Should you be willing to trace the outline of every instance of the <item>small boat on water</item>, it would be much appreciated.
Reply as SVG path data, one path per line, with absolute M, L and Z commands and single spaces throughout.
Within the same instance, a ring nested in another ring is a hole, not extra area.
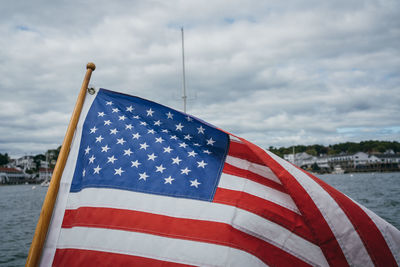
M 336 174 L 344 174 L 344 170 L 342 169 L 340 165 L 336 165 L 334 168 L 333 172 L 331 173 Z
M 50 183 L 50 181 L 46 180 L 42 182 L 41 185 L 43 187 L 48 187 Z

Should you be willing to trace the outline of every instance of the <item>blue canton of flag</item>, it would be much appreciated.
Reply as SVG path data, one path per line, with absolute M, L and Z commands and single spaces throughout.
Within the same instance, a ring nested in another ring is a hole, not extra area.
M 77 192 L 84 188 L 92 187 L 113 188 L 164 195 L 212 201 L 224 163 L 229 143 L 229 139 L 227 134 L 195 118 L 156 103 L 136 97 L 116 93 L 104 89 L 100 89 L 88 113 L 83 126 L 82 137 L 75 171 L 71 187 L 71 192 Z

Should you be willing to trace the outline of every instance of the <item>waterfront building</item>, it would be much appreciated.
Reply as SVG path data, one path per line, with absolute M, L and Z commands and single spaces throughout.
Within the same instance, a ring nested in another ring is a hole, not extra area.
M 398 154 L 377 154 L 379 155 L 375 155 L 375 156 L 381 164 L 382 163 L 386 163 L 390 164 L 392 163 L 396 163 L 400 164 L 400 155 Z
M 343 153 L 338 155 L 330 156 L 321 155 L 320 157 L 316 157 L 303 152 L 301 153 L 284 155 L 284 158 L 290 162 L 304 169 L 310 169 L 316 163 L 321 172 L 330 172 L 341 169 L 347 172 L 370 171 L 393 171 L 400 170 L 400 154 L 391 153 L 377 154 L 370 154 L 363 152 L 359 152 L 352 154 L 347 154 Z
M 288 154 L 284 155 L 284 159 L 298 166 L 305 166 L 309 167 L 316 162 L 317 158 L 317 157 L 311 155 L 305 152 L 301 152 L 301 153 L 292 154 Z
M 50 181 L 53 173 L 53 169 L 49 168 L 40 168 L 39 171 L 39 181 Z
M 16 169 L 17 168 L 0 167 L 0 183 L 2 184 L 17 183 L 21 183 L 25 181 L 25 179 L 29 178 L 29 175 L 26 174 L 20 170 Z
M 16 167 L 20 167 L 24 172 L 28 170 L 34 169 L 36 167 L 35 165 L 33 156 L 24 156 L 15 160 L 15 163 L 14 163 Z

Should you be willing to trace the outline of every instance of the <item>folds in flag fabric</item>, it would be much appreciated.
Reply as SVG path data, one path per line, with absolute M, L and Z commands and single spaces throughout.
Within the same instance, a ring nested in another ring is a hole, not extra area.
M 131 265 L 258 266 L 397 266 L 400 262 L 400 232 L 375 214 L 314 176 L 245 140 L 225 132 L 196 118 L 150 101 L 106 90 L 101 88 L 98 93 L 86 97 L 67 163 L 63 173 L 59 193 L 41 260 L 41 266 L 106 266 Z

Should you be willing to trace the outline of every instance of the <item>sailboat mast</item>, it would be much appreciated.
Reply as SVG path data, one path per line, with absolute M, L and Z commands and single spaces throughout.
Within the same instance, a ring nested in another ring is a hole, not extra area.
M 184 46 L 184 31 L 183 27 L 181 27 L 182 45 L 182 62 L 183 80 L 183 96 L 182 96 L 184 107 L 184 111 L 186 114 L 186 105 L 187 99 L 186 90 L 185 73 L 185 63 Z

